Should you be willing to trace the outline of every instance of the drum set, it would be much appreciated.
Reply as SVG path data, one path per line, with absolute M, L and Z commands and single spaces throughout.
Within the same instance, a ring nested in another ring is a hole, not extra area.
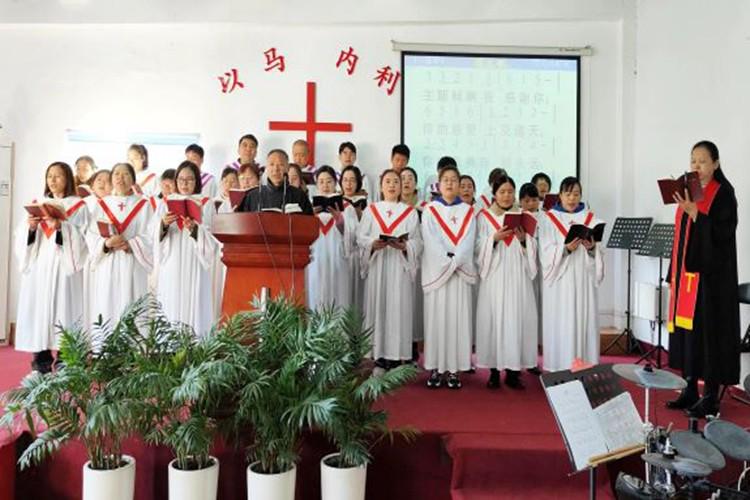
M 697 420 L 690 418 L 689 430 L 673 430 L 671 425 L 666 428 L 652 425 L 649 418 L 650 390 L 680 390 L 687 386 L 685 380 L 668 371 L 654 368 L 650 365 L 614 364 L 613 371 L 619 376 L 637 384 L 645 390 L 644 430 L 645 440 L 645 453 L 640 456 L 645 464 L 645 481 L 623 473 L 618 476 L 615 487 L 618 500 L 643 499 L 683 499 L 702 498 L 740 500 L 750 500 L 750 486 L 745 481 L 750 460 L 750 432 L 733 423 L 717 418 L 710 420 L 700 433 Z M 743 469 L 735 484 L 725 486 L 711 483 L 707 478 L 712 472 L 725 468 L 728 459 L 742 462 Z

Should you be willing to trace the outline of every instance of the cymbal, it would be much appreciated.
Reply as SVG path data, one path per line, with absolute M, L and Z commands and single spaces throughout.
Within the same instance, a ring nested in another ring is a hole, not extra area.
M 615 364 L 611 367 L 615 373 L 620 376 L 643 387 L 654 389 L 682 389 L 687 386 L 687 382 L 676 374 L 662 369 L 653 368 L 649 371 L 644 367 L 634 364 Z
M 671 471 L 681 476 L 690 477 L 705 477 L 711 474 L 712 470 L 708 465 L 692 459 L 678 456 L 671 458 L 664 457 L 661 453 L 649 453 L 641 455 L 641 458 L 647 463 L 653 466 Z
M 670 433 L 670 439 L 673 446 L 680 456 L 698 461 L 707 465 L 714 470 L 720 470 L 726 466 L 726 461 L 720 450 L 715 447 L 711 442 L 704 438 L 700 434 L 689 431 L 674 431 Z
M 713 420 L 705 426 L 704 431 L 705 437 L 727 456 L 737 460 L 750 461 L 750 433 L 744 429 L 733 423 L 721 420 Z

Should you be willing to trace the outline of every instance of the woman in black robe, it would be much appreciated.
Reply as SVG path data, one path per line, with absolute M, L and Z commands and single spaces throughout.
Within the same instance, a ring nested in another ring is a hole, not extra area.
M 669 366 L 681 370 L 688 384 L 677 399 L 666 403 L 669 408 L 687 409 L 694 416 L 701 418 L 719 411 L 719 387 L 735 384 L 739 381 L 740 335 L 736 234 L 737 218 L 737 204 L 734 189 L 720 168 L 718 147 L 710 141 L 701 141 L 693 147 L 691 155 L 691 170 L 698 173 L 705 195 L 703 200 L 696 203 L 690 200 L 687 191 L 684 197 L 676 195 L 675 200 L 678 204 L 676 219 L 675 245 L 669 272 L 672 292 L 670 319 Z M 698 285 L 694 308 L 683 304 L 677 309 L 681 299 L 680 294 L 689 295 L 680 286 L 680 280 L 698 281 Z M 699 398 L 697 382 L 701 378 L 705 381 L 703 397 Z

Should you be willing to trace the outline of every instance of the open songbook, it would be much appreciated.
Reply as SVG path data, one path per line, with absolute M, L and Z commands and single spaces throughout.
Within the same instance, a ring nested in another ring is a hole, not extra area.
M 356 208 L 363 210 L 367 207 L 367 195 L 355 195 L 351 197 L 344 197 L 343 199 L 349 203 Z
M 233 209 L 240 205 L 248 192 L 251 190 L 249 189 L 245 190 L 241 189 L 229 189 L 229 195 L 230 205 Z
M 60 203 L 50 200 L 46 200 L 40 203 L 34 203 L 23 206 L 29 214 L 35 217 L 43 218 L 47 218 L 59 220 L 67 220 L 67 215 L 65 207 Z
M 642 421 L 629 392 L 623 392 L 595 408 L 591 404 L 580 379 L 571 381 L 545 388 L 546 393 L 572 461 L 577 471 L 585 469 L 591 462 L 600 457 L 643 444 L 645 439 Z
M 545 210 L 549 210 L 556 205 L 559 201 L 559 194 L 549 193 L 545 195 L 543 200 L 543 204 L 542 208 Z
M 323 212 L 328 212 L 332 208 L 340 211 L 344 210 L 343 200 L 343 196 L 340 194 L 333 194 L 329 195 L 317 195 L 313 197 L 312 204 L 314 208 L 321 208 Z
M 380 234 L 379 238 L 381 241 L 388 242 L 401 242 L 408 241 L 409 237 L 409 233 L 405 233 L 398 236 L 394 236 L 382 234 Z
M 526 233 L 531 236 L 534 236 L 537 224 L 536 218 L 531 214 L 527 212 L 506 212 L 503 221 L 504 227 L 510 229 L 523 228 Z
M 289 214 L 302 213 L 301 207 L 296 203 L 289 203 L 285 205 L 284 209 L 273 207 L 266 207 L 261 209 L 262 212 L 274 212 L 278 213 Z
M 687 189 L 691 200 L 695 202 L 703 200 L 704 195 L 699 176 L 697 172 L 687 172 L 677 178 L 661 179 L 657 180 L 664 204 L 672 204 L 677 202 L 674 199 L 674 195 L 677 194 L 684 198 Z
M 575 238 L 579 238 L 583 240 L 592 240 L 596 242 L 601 242 L 606 224 L 607 223 L 602 222 L 597 224 L 593 228 L 580 224 L 574 224 L 568 229 L 568 233 L 565 240 L 565 244 L 572 242 Z
M 107 239 L 114 236 L 118 234 L 117 230 L 114 225 L 108 221 L 98 220 L 97 223 L 98 230 L 101 237 Z
M 171 213 L 181 217 L 189 218 L 200 224 L 202 221 L 202 206 L 201 199 L 195 196 L 179 195 L 170 195 L 167 199 L 167 203 L 168 211 Z

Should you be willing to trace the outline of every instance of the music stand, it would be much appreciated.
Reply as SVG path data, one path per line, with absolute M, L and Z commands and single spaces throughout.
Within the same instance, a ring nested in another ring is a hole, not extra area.
M 654 356 L 657 368 L 661 368 L 661 358 L 662 354 L 667 352 L 662 345 L 662 325 L 663 321 L 662 300 L 662 283 L 664 279 L 663 272 L 662 260 L 671 258 L 675 228 L 674 224 L 654 224 L 637 255 L 656 257 L 659 261 L 659 279 L 657 289 L 658 306 L 657 313 L 657 344 L 639 358 L 637 364 Z
M 615 222 L 606 246 L 610 248 L 627 250 L 627 305 L 625 313 L 626 317 L 626 328 L 603 350 L 602 354 L 606 354 L 611 348 L 618 344 L 619 340 L 624 336 L 626 340 L 626 355 L 635 351 L 644 354 L 640 344 L 636 339 L 631 328 L 631 250 L 640 250 L 647 236 L 653 220 L 651 217 L 637 218 L 618 217 Z

